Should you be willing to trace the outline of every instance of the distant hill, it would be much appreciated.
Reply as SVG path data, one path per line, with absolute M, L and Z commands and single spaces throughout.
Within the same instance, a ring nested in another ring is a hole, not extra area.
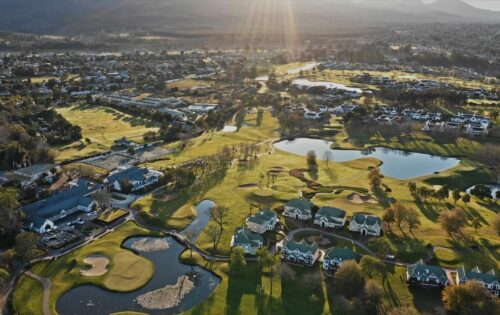
M 433 4 L 424 5 L 418 0 L 328 0 L 42 0 L 0 0 L 0 30 L 37 33 L 72 34 L 100 31 L 128 31 L 132 30 L 157 31 L 180 33 L 243 33 L 247 32 L 262 33 L 284 32 L 315 33 L 334 32 L 338 30 L 406 23 L 429 23 L 433 22 L 450 23 L 476 22 L 487 23 L 500 23 L 500 12 L 496 12 L 475 8 L 459 0 L 439 0 Z

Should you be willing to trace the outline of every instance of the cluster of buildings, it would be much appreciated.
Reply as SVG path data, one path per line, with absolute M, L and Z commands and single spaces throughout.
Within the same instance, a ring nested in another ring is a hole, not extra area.
M 345 211 L 334 207 L 326 206 L 321 207 L 313 214 L 314 205 L 309 200 L 298 198 L 288 201 L 284 206 L 284 210 L 282 215 L 299 221 L 311 221 L 320 228 L 341 228 L 345 226 L 347 220 Z M 246 226 L 237 229 L 231 240 L 231 247 L 239 246 L 243 248 L 247 254 L 255 254 L 258 248 L 262 247 L 264 241 L 262 235 L 268 231 L 274 231 L 279 223 L 278 216 L 276 212 L 268 210 L 262 210 L 246 218 Z M 349 231 L 360 233 L 361 235 L 374 236 L 380 236 L 381 232 L 381 218 L 371 215 L 358 213 L 353 215 L 349 224 Z
M 359 105 L 345 103 L 337 106 L 320 105 L 317 110 L 311 110 L 307 109 L 300 105 L 288 105 L 283 107 L 283 111 L 286 113 L 297 113 L 301 115 L 308 120 L 320 120 L 328 114 L 334 114 L 338 116 L 343 116 L 349 113 L 354 111 Z
M 76 225 L 82 225 L 97 216 L 97 204 L 92 195 L 100 190 L 111 191 L 124 192 L 124 186 L 128 184 L 130 193 L 132 193 L 147 189 L 159 182 L 162 173 L 154 170 L 132 166 L 130 167 L 121 167 L 111 173 L 104 179 L 102 184 L 81 178 L 73 180 L 68 183 L 48 197 L 22 207 L 23 210 L 26 215 L 26 228 L 41 234 L 63 229 L 68 230 L 74 229 Z
M 459 112 L 458 114 L 452 116 L 446 115 L 441 112 L 430 112 L 420 109 L 415 109 L 407 108 L 402 110 L 394 107 L 391 108 L 383 106 L 375 112 L 375 120 L 381 124 L 395 124 L 404 121 L 411 121 L 422 122 L 423 124 L 422 130 L 427 131 L 446 132 L 444 131 L 455 130 L 466 134 L 475 135 L 488 135 L 491 124 L 491 120 L 488 118 L 481 115 L 463 113 Z

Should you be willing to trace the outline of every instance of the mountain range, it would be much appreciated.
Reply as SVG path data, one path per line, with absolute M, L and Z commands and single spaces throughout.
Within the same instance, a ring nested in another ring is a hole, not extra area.
M 500 12 L 476 8 L 460 0 L 441 0 L 425 5 L 419 0 L 42 0 L 0 0 L 0 30 L 44 34 L 75 34 L 101 31 L 116 32 L 141 31 L 197 34 L 278 33 L 294 32 L 303 34 L 312 33 L 327 33 L 354 28 L 361 28 L 403 24 L 434 23 L 500 23 Z

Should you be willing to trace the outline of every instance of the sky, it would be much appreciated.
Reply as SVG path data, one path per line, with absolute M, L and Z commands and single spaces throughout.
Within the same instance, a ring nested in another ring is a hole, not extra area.
M 494 10 L 500 11 L 500 0 L 462 0 L 465 2 L 469 3 L 469 4 L 479 8 Z M 422 2 L 427 3 L 437 1 L 435 0 L 421 0 Z

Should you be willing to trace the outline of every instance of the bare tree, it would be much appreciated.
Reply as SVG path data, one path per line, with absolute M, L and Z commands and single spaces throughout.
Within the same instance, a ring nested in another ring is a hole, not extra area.
M 92 196 L 92 198 L 96 201 L 98 205 L 101 210 L 105 210 L 110 207 L 111 203 L 111 194 L 105 190 L 97 190 Z
M 221 232 L 224 228 L 224 226 L 225 220 L 228 215 L 228 213 L 229 209 L 225 206 L 219 205 L 221 206 L 216 206 L 212 209 L 211 213 L 212 219 L 219 225 Z
M 220 229 L 217 225 L 213 224 L 209 224 L 205 231 L 205 233 L 213 244 L 212 251 L 215 251 L 217 246 L 217 244 L 221 234 L 221 230 Z

